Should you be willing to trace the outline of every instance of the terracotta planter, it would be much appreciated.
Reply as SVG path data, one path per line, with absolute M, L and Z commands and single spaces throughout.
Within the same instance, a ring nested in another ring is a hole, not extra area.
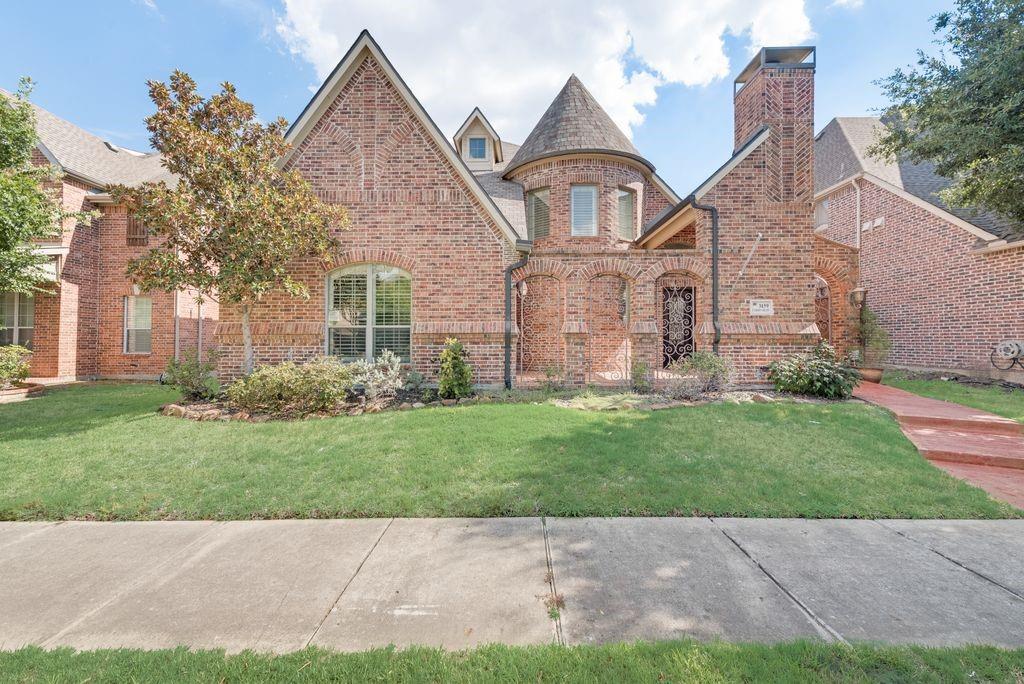
M 44 386 L 40 384 L 28 383 L 17 383 L 12 387 L 5 389 L 0 389 L 0 404 L 5 403 L 10 403 L 41 395 L 44 390 Z
M 883 368 L 861 368 L 858 369 L 861 374 L 863 381 L 873 383 L 880 383 L 883 375 Z

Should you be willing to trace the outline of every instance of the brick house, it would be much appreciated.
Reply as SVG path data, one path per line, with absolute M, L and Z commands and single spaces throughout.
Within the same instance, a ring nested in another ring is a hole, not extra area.
M 844 117 L 833 119 L 815 138 L 815 167 L 816 233 L 821 238 L 859 251 L 859 285 L 866 290 L 866 300 L 892 337 L 891 365 L 913 369 L 952 370 L 976 375 L 1024 380 L 1024 372 L 1000 372 L 990 364 L 991 349 L 1002 340 L 1024 340 L 1024 228 L 990 212 L 966 210 L 945 205 L 937 193 L 949 185 L 949 180 L 937 175 L 931 165 L 881 161 L 868 154 L 883 126 L 876 117 Z
M 292 149 L 282 163 L 303 173 L 326 199 L 347 206 L 353 227 L 338 236 L 342 247 L 329 263 L 300 258 L 291 268 L 311 289 L 308 301 L 276 294 L 266 297 L 252 314 L 256 363 L 306 359 L 326 353 L 348 359 L 369 358 L 389 348 L 432 377 L 444 338 L 455 336 L 466 342 L 479 384 L 496 385 L 506 380 L 529 381 L 553 371 L 572 384 L 624 381 L 637 361 L 654 373 L 695 349 L 716 349 L 734 362 L 739 382 L 759 382 L 770 360 L 806 348 L 820 338 L 815 318 L 816 267 L 821 262 L 850 278 L 849 249 L 813 235 L 813 48 L 764 48 L 736 79 L 734 155 L 685 199 L 666 184 L 575 76 L 570 77 L 521 147 L 504 141 L 479 109 L 472 111 L 451 142 L 444 137 L 370 35 L 363 32 L 288 131 Z M 236 377 L 243 363 L 238 312 L 225 305 L 216 333 L 223 375 Z
M 140 183 L 149 180 L 174 180 L 162 167 L 158 154 L 144 154 L 116 147 L 41 108 L 35 107 L 39 142 L 33 161 L 58 167 L 61 175 L 56 189 L 66 209 L 73 211 L 97 211 L 97 219 L 79 224 L 69 220 L 53 240 L 35 245 L 36 250 L 50 257 L 44 291 L 33 296 L 0 293 L 0 344 L 20 344 L 32 348 L 31 373 L 35 381 L 54 382 L 94 378 L 156 379 L 170 359 L 186 351 L 213 347 L 218 304 L 212 301 L 198 302 L 190 293 L 140 292 L 126 276 L 127 263 L 151 248 L 144 227 L 128 217 L 123 207 L 115 206 L 106 190 L 111 185 Z

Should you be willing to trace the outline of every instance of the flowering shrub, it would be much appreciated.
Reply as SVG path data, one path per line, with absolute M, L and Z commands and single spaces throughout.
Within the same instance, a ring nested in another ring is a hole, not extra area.
M 17 382 L 24 381 L 29 375 L 30 370 L 29 361 L 32 352 L 25 347 L 17 345 L 0 346 L 0 389 L 5 389 Z
M 360 387 L 367 399 L 371 400 L 394 396 L 404 385 L 401 373 L 401 359 L 391 351 L 385 351 L 373 363 L 363 360 L 350 364 L 353 384 Z
M 455 338 L 448 338 L 440 355 L 440 364 L 438 393 L 442 398 L 449 399 L 465 397 L 470 395 L 472 391 L 472 368 L 466 359 L 467 353 L 463 344 Z
M 306 415 L 311 413 L 332 411 L 345 401 L 353 386 L 353 367 L 342 363 L 333 357 L 321 357 L 300 365 L 292 362 L 261 366 L 249 375 L 231 383 L 226 392 L 227 400 L 236 407 L 251 412 L 263 412 L 281 415 Z
M 728 360 L 712 352 L 704 351 L 696 351 L 690 356 L 674 362 L 668 369 L 674 376 L 666 385 L 665 393 L 673 399 L 696 399 L 708 393 L 721 390 L 727 385 L 731 374 L 731 365 Z
M 829 343 L 822 341 L 815 347 L 811 353 L 794 355 L 772 363 L 769 367 L 768 378 L 779 391 L 816 396 L 832 399 L 844 399 L 850 397 L 859 377 L 859 373 L 837 357 L 835 350 Z

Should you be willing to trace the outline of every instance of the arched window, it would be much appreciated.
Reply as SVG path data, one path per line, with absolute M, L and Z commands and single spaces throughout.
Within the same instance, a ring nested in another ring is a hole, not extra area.
M 391 266 L 374 264 L 361 264 L 332 272 L 328 277 L 327 296 L 327 352 L 346 361 L 377 358 L 384 350 L 391 350 L 406 363 L 410 361 L 411 333 L 411 276 L 403 270 Z

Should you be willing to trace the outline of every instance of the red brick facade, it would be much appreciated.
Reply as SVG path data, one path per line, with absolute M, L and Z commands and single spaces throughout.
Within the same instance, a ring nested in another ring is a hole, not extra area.
M 911 201 L 865 178 L 859 179 L 861 223 L 873 226 L 861 232 L 859 285 L 866 290 L 866 302 L 876 313 L 893 340 L 889 364 L 913 368 L 968 371 L 985 375 L 1003 376 L 990 365 L 989 354 L 999 340 L 1024 340 L 1024 319 L 1019 304 L 1024 298 L 1024 248 L 989 252 L 979 251 L 979 236 Z M 850 184 L 829 193 L 826 237 L 850 245 L 855 244 L 857 227 L 856 192 Z

